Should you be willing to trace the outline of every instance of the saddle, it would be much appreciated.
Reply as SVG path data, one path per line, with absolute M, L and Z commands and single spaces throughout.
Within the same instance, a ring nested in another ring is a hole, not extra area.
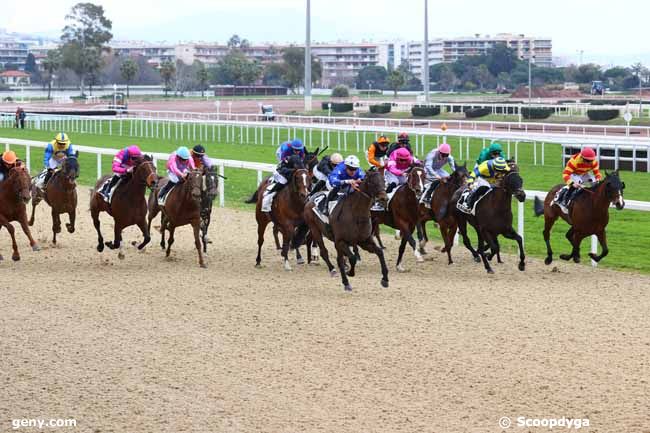
M 162 207 L 163 206 L 165 205 L 166 201 L 169 196 L 171 191 L 178 185 L 174 184 L 172 186 L 167 188 L 161 196 L 160 192 L 159 191 L 158 200 L 158 205 Z
M 466 214 L 474 216 L 475 214 L 476 208 L 479 202 L 492 191 L 492 188 L 486 186 L 482 186 L 474 191 L 468 188 L 463 191 L 460 196 L 458 200 L 456 205 L 457 209 Z M 473 203 L 470 203 L 472 199 L 473 199 Z M 473 197 L 477 197 L 474 200 Z
M 408 185 L 403 184 L 396 187 L 389 193 L 387 193 L 387 201 L 385 209 L 381 204 L 375 202 L 371 208 L 371 211 L 382 211 L 389 210 L 390 208 L 390 204 L 392 199 L 397 192 L 399 190 Z
M 553 200 L 553 204 L 556 204 L 562 211 L 564 213 L 568 215 L 572 204 L 578 196 L 579 197 L 584 191 L 580 188 L 571 188 L 567 185 L 557 191 L 555 195 Z
M 320 212 L 320 206 L 322 201 L 327 199 L 328 192 L 325 191 L 314 194 L 308 199 L 316 205 L 312 209 L 318 218 L 325 224 L 329 224 L 329 217 Z M 329 215 L 331 215 L 333 211 L 336 207 L 340 201 L 341 194 L 339 194 L 339 199 L 330 201 L 327 203 L 328 207 Z

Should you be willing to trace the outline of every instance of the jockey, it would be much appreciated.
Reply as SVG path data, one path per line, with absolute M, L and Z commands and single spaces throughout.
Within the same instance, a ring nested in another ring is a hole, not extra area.
M 335 167 L 328 177 L 328 183 L 332 187 L 326 199 L 322 200 L 319 204 L 319 209 L 323 214 L 328 215 L 329 211 L 328 202 L 337 198 L 340 191 L 343 190 L 345 194 L 351 193 L 351 189 L 357 189 L 360 183 L 365 177 L 365 173 L 360 167 L 360 162 L 357 156 L 351 155 Z
M 303 142 L 299 139 L 295 138 L 291 141 L 288 141 L 283 143 L 276 151 L 276 157 L 279 162 L 286 161 L 292 154 L 297 154 L 304 158 L 305 154 L 305 148 Z
M 110 202 L 110 198 L 121 181 L 125 176 L 133 171 L 137 160 L 139 160 L 143 155 L 141 149 L 136 145 L 131 145 L 119 151 L 114 158 L 112 164 L 112 169 L 113 175 L 109 183 L 105 184 L 101 192 L 104 197 L 105 201 Z
M 428 204 L 431 200 L 432 193 L 439 184 L 438 180 L 449 177 L 449 173 L 442 168 L 446 165 L 447 163 L 452 171 L 456 170 L 454 158 L 451 155 L 451 149 L 450 145 L 446 143 L 442 143 L 439 147 L 430 151 L 426 158 L 425 163 L 426 181 L 434 184 L 430 187 L 429 187 L 424 197 L 424 201 Z
M 584 147 L 582 151 L 572 156 L 569 160 L 562 174 L 564 182 L 569 187 L 562 189 L 557 201 L 562 210 L 566 212 L 569 203 L 583 186 L 584 183 L 594 183 L 601 180 L 602 176 L 599 169 L 599 164 L 597 160 L 595 151 L 589 147 Z
M 63 161 L 66 157 L 74 156 L 75 154 L 68 135 L 63 132 L 59 132 L 53 141 L 48 144 L 45 150 L 43 162 L 44 168 L 42 172 L 37 177 L 35 185 L 39 189 L 45 189 L 54 172 L 60 168 Z
M 206 154 L 205 148 L 200 144 L 193 147 L 191 154 L 194 165 L 197 169 L 201 169 L 205 168 L 210 169 L 213 165 L 210 159 Z
M 330 156 L 326 156 L 321 159 L 318 164 L 313 170 L 313 175 L 319 181 L 312 187 L 312 194 L 320 191 L 327 186 L 328 178 L 329 176 L 336 166 L 342 162 L 343 162 L 343 156 L 339 153 L 334 153 Z
M 176 185 L 185 179 L 189 171 L 196 168 L 190 153 L 187 147 L 181 146 L 176 151 L 171 153 L 166 164 L 169 181 L 163 186 L 159 192 L 158 197 L 159 203 L 163 200 L 166 194 Z
M 0 163 L 0 183 L 7 177 L 10 170 L 16 166 L 17 161 L 17 157 L 14 151 L 5 151 L 2 155 Z
M 410 146 L 409 137 L 408 133 L 404 132 L 398 133 L 398 139 L 396 143 L 392 144 L 388 150 L 387 155 L 389 156 L 396 150 L 400 148 L 404 148 L 408 149 L 409 153 L 413 156 L 413 152 Z
M 407 183 L 407 175 L 406 171 L 415 163 L 420 162 L 414 158 L 407 148 L 403 147 L 397 149 L 391 154 L 384 173 L 387 186 L 386 191 L 387 193 L 391 193 L 397 186 Z
M 476 161 L 476 166 L 480 165 L 484 162 L 488 160 L 500 157 L 507 159 L 504 153 L 502 146 L 496 142 L 492 142 L 489 147 L 482 149 L 481 153 Z
M 377 169 L 383 169 L 385 166 L 388 152 L 389 140 L 385 135 L 381 135 L 369 148 L 367 152 L 367 160 L 371 166 L 377 167 Z
M 294 147 L 293 153 L 279 163 L 275 171 L 269 180 L 264 192 L 261 207 L 261 212 L 271 212 L 273 199 L 276 193 L 280 191 L 285 186 L 295 170 L 302 167 L 302 156 Z
M 510 167 L 505 159 L 501 157 L 487 160 L 473 169 L 470 174 L 467 181 L 471 192 L 470 197 L 468 200 L 467 206 L 470 210 L 472 208 L 476 197 L 476 191 L 481 187 L 485 186 L 492 188 L 493 184 L 506 173 L 510 171 Z

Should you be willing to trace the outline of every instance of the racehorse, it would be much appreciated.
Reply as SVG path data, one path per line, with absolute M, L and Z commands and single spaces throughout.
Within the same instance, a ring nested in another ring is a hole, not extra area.
M 432 195 L 430 208 L 421 203 L 419 207 L 420 218 L 419 223 L 416 227 L 420 246 L 420 253 L 426 254 L 424 248 L 428 241 L 428 237 L 426 231 L 426 222 L 432 220 L 438 223 L 442 239 L 445 245 L 441 252 L 446 252 L 448 256 L 448 264 L 452 264 L 451 250 L 453 246 L 454 237 L 457 231 L 457 223 L 454 217 L 454 213 L 449 209 L 450 203 L 453 195 L 456 190 L 465 184 L 468 174 L 466 164 L 458 165 L 449 177 L 440 180 L 438 185 Z
M 105 245 L 111 249 L 119 249 L 118 258 L 124 259 L 123 251 L 122 234 L 123 229 L 132 225 L 137 225 L 140 229 L 144 238 L 143 242 L 138 245 L 138 249 L 142 250 L 151 240 L 146 220 L 147 204 L 145 197 L 146 188 L 154 189 L 158 180 L 156 169 L 151 156 L 146 155 L 137 160 L 132 172 L 122 180 L 113 193 L 111 203 L 106 203 L 104 199 L 99 192 L 104 184 L 110 177 L 110 175 L 101 177 L 91 191 L 90 209 L 91 215 L 98 237 L 97 251 L 102 252 Z M 114 242 L 104 242 L 100 227 L 99 213 L 106 212 L 114 218 Z
M 37 243 L 32 236 L 28 224 L 26 206 L 30 199 L 31 179 L 28 171 L 23 162 L 19 160 L 16 165 L 9 172 L 5 180 L 0 183 L 0 229 L 3 225 L 8 231 L 12 239 L 12 246 L 13 250 L 12 259 L 16 261 L 20 260 L 20 256 L 17 245 L 15 235 L 15 230 L 11 222 L 15 221 L 19 222 L 23 231 L 28 238 L 33 251 L 39 251 L 40 249 Z M 0 260 L 4 259 L 0 254 Z
M 56 235 L 61 232 L 61 221 L 60 214 L 64 213 L 68 214 L 69 222 L 66 226 L 68 233 L 74 233 L 75 227 L 77 201 L 76 180 L 79 175 L 78 151 L 75 156 L 68 157 L 62 162 L 61 169 L 54 173 L 49 181 L 43 196 L 34 184 L 31 189 L 32 203 L 32 208 L 31 217 L 29 221 L 31 227 L 34 223 L 36 207 L 42 199 L 51 207 L 53 244 L 57 244 Z
M 272 205 L 271 212 L 261 212 L 264 189 L 268 186 L 266 182 L 262 182 L 258 188 L 257 193 L 256 216 L 258 227 L 258 251 L 256 259 L 256 267 L 261 267 L 261 250 L 264 240 L 264 233 L 267 225 L 272 221 L 282 234 L 283 242 L 281 255 L 284 259 L 284 269 L 290 272 L 291 268 L 288 259 L 288 252 L 293 240 L 296 227 L 303 223 L 303 209 L 309 192 L 310 178 L 308 170 L 303 167 L 294 171 L 287 185 L 275 195 Z M 294 165 L 295 168 L 301 165 Z
M 535 214 L 539 217 L 543 212 L 545 223 L 543 234 L 547 249 L 546 265 L 552 264 L 553 254 L 550 243 L 550 232 L 556 220 L 560 217 L 568 223 L 570 227 L 565 236 L 572 246 L 572 254 L 561 254 L 560 258 L 567 261 L 573 259 L 577 264 L 580 260 L 580 244 L 585 237 L 596 234 L 603 252 L 599 255 L 589 252 L 589 257 L 597 263 L 608 254 L 608 249 L 605 230 L 609 220 L 609 204 L 614 204 L 617 210 L 622 210 L 625 205 L 623 194 L 625 183 L 620 180 L 618 170 L 611 173 L 606 173 L 605 179 L 589 188 L 583 188 L 583 192 L 574 199 L 567 216 L 553 201 L 556 194 L 564 185 L 556 185 L 547 194 L 543 204 L 539 198 L 535 197 Z
M 355 276 L 356 255 L 350 250 L 351 246 L 359 246 L 365 250 L 378 256 L 380 262 L 382 275 L 381 286 L 388 287 L 388 270 L 382 249 L 377 246 L 372 237 L 373 232 L 370 211 L 372 204 L 377 200 L 385 205 L 386 201 L 385 182 L 382 174 L 373 171 L 367 173 L 366 177 L 360 184 L 357 190 L 342 199 L 340 203 L 334 208 L 329 217 L 329 224 L 325 224 L 315 215 L 313 208 L 317 205 L 311 199 L 304 209 L 304 219 L 310 230 L 311 237 L 317 244 L 332 276 L 335 275 L 334 267 L 330 261 L 328 252 L 324 244 L 323 235 L 334 242 L 337 253 L 337 262 L 341 275 L 343 287 L 347 291 L 353 290 L 347 278 Z M 347 256 L 350 263 L 350 268 L 346 275 L 345 269 L 346 265 L 345 260 Z M 311 246 L 308 241 L 307 245 L 309 257 L 311 255 Z
M 165 250 L 165 230 L 169 230 L 169 238 L 167 244 L 166 257 L 170 257 L 171 247 L 174 242 L 174 234 L 177 227 L 189 224 L 193 227 L 195 243 L 198 254 L 200 267 L 207 268 L 203 258 L 200 236 L 201 224 L 201 205 L 203 194 L 203 171 L 195 169 L 188 172 L 186 179 L 171 190 L 168 194 L 162 207 L 158 203 L 158 193 L 160 188 L 169 181 L 166 177 L 160 180 L 156 189 L 150 194 L 148 202 L 148 220 L 147 229 L 150 233 L 151 223 L 158 213 L 162 211 L 161 222 L 161 238 L 160 247 Z
M 203 246 L 203 252 L 207 254 L 207 245 L 208 241 L 207 234 L 210 222 L 213 203 L 218 193 L 218 176 L 216 167 L 209 168 L 205 167 L 203 171 L 203 183 L 201 191 L 201 238 Z
M 389 209 L 377 211 L 372 210 L 371 212 L 373 227 L 373 233 L 378 233 L 378 224 L 385 224 L 400 231 L 401 241 L 396 265 L 398 272 L 405 272 L 402 262 L 404 251 L 407 243 L 413 248 L 417 263 L 425 262 L 416 246 L 416 242 L 413 238 L 412 234 L 419 220 L 419 201 L 424 190 L 424 181 L 425 175 L 424 170 L 420 167 L 412 167 L 408 172 L 408 176 L 407 183 L 399 188 L 394 194 L 389 204 Z
M 494 273 L 488 261 L 497 255 L 497 261 L 501 263 L 499 255 L 500 250 L 497 238 L 499 234 L 509 239 L 514 239 L 518 244 L 520 255 L 518 267 L 520 271 L 525 271 L 525 256 L 521 237 L 512 226 L 512 216 L 511 202 L 513 194 L 518 201 L 523 202 L 526 197 L 523 187 L 523 181 L 515 167 L 499 180 L 485 197 L 476 204 L 475 216 L 467 214 L 457 209 L 457 203 L 463 188 L 459 189 L 454 195 L 451 202 L 457 224 L 465 246 L 472 254 L 476 261 L 482 260 L 487 273 Z M 475 228 L 478 238 L 478 250 L 474 250 L 467 235 L 467 222 Z M 488 259 L 485 254 L 486 247 L 484 241 L 491 250 Z

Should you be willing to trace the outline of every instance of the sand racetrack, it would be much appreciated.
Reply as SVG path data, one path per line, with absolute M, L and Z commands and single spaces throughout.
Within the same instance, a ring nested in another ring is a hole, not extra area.
M 32 253 L 19 232 L 22 262 L 11 263 L 7 231 L 0 232 L 0 288 L 1 360 L 0 431 L 11 431 L 12 418 L 75 418 L 78 427 L 50 430 L 64 432 L 500 432 L 500 417 L 587 418 L 592 432 L 650 432 L 648 409 L 650 398 L 650 277 L 558 263 L 559 273 L 530 258 L 526 272 L 516 271 L 516 261 L 508 256 L 490 277 L 459 248 L 454 249 L 457 263 L 449 268 L 440 253 L 432 251 L 433 260 L 417 266 L 410 252 L 405 262 L 411 273 L 395 273 L 396 242 L 389 239 L 390 289 L 380 288 L 377 260 L 364 253 L 352 293 L 343 292 L 339 279 L 331 279 L 323 266 L 302 266 L 289 273 L 283 271 L 268 229 L 261 270 L 253 268 L 256 248 L 254 215 L 250 212 L 214 209 L 207 271 L 198 268 L 189 227 L 179 229 L 172 260 L 165 260 L 157 245 L 159 234 L 144 254 L 129 248 L 124 262 L 111 250 L 100 255 L 94 250 L 95 236 L 84 198 L 75 235 L 62 233 L 57 249 L 43 241 L 51 238 L 49 211 L 41 204 L 34 232 L 44 250 Z M 140 238 L 136 229 L 127 230 L 126 241 Z M 508 431 L 545 431 L 549 428 L 513 428 Z M 103 217 L 105 235 L 111 232 L 107 219 Z

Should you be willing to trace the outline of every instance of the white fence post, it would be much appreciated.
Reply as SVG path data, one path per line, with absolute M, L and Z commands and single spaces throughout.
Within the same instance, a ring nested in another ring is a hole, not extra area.
M 220 207 L 224 207 L 225 205 L 225 179 L 223 178 L 225 169 L 223 163 L 222 163 L 220 164 L 219 165 L 219 173 L 222 177 L 219 183 L 219 201 Z
M 594 255 L 598 253 L 598 243 L 597 236 L 592 234 L 591 239 L 591 251 Z M 591 263 L 592 267 L 597 267 L 597 262 L 591 259 Z
M 524 202 L 518 202 L 518 213 L 517 217 L 518 223 L 518 228 L 517 230 L 522 239 L 522 244 L 524 241 Z
M 262 182 L 263 178 L 263 174 L 262 170 L 257 170 L 257 184 L 258 188 L 259 186 Z
M 99 153 L 98 152 L 96 157 L 97 161 L 97 179 L 101 178 L 102 174 L 102 165 L 101 154 Z

